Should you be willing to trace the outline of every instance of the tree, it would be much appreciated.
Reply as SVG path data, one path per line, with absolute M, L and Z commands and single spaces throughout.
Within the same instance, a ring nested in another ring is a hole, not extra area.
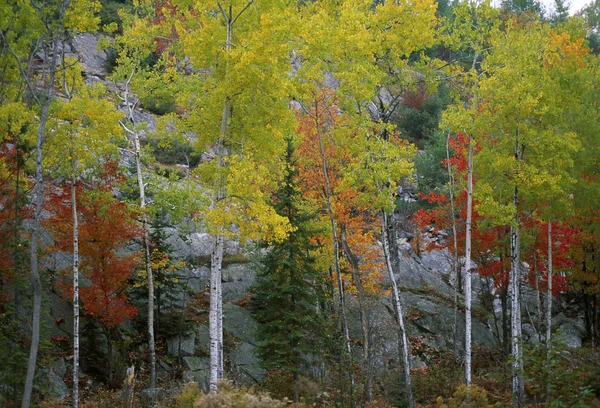
M 299 375 L 307 365 L 306 358 L 315 352 L 314 346 L 323 334 L 322 318 L 315 306 L 319 301 L 319 289 L 322 285 L 323 276 L 315 267 L 315 258 L 311 252 L 316 248 L 313 239 L 315 232 L 313 225 L 315 215 L 309 211 L 307 203 L 297 186 L 298 173 L 295 162 L 293 140 L 287 138 L 287 150 L 283 159 L 286 165 L 284 174 L 279 188 L 274 194 L 273 208 L 279 215 L 287 217 L 293 229 L 285 240 L 275 243 L 269 247 L 261 262 L 252 302 L 253 312 L 259 323 L 258 336 L 262 342 L 258 347 L 258 353 L 267 369 L 276 368 L 292 372 L 294 377 L 294 401 L 299 403 L 299 390 L 298 385 Z
M 573 179 L 568 169 L 573 167 L 573 155 L 580 143 L 569 122 L 569 117 L 578 117 L 580 110 L 579 103 L 566 94 L 568 87 L 563 81 L 566 70 L 585 66 L 584 53 L 580 40 L 572 39 L 568 33 L 558 35 L 549 32 L 548 26 L 537 25 L 526 29 L 514 19 L 507 29 L 492 41 L 495 47 L 483 64 L 487 75 L 480 80 L 474 93 L 478 98 L 472 98 L 466 108 L 459 107 L 457 111 L 467 112 L 467 118 L 452 121 L 458 129 L 466 127 L 468 132 L 478 135 L 481 150 L 475 159 L 475 164 L 486 171 L 480 171 L 475 193 L 479 199 L 478 211 L 496 225 L 508 225 L 511 229 L 511 263 L 510 292 L 512 300 L 511 319 L 513 366 L 513 403 L 517 405 L 523 396 L 520 302 L 519 298 L 521 279 L 521 231 L 523 210 L 537 207 L 552 200 L 553 207 L 566 202 Z
M 114 140 L 121 132 L 118 122 L 122 116 L 108 99 L 101 99 L 106 96 L 104 86 L 88 86 L 82 83 L 80 66 L 72 61 L 63 61 L 63 66 L 70 65 L 64 68 L 60 76 L 64 92 L 68 99 L 58 103 L 49 124 L 53 134 L 46 144 L 48 146 L 45 158 L 47 169 L 52 169 L 52 175 L 56 177 L 65 177 L 70 184 L 71 192 L 72 235 L 73 245 L 73 348 L 74 352 L 73 365 L 73 406 L 77 408 L 79 400 L 78 388 L 79 376 L 79 237 L 76 184 L 83 174 L 98 170 L 98 160 L 116 152 L 117 146 L 113 144 Z
M 112 381 L 114 359 L 112 353 L 112 341 L 111 330 L 136 314 L 137 310 L 129 301 L 126 290 L 139 260 L 139 254 L 135 252 L 124 256 L 119 256 L 118 251 L 134 239 L 140 237 L 140 231 L 137 225 L 137 213 L 128 208 L 127 204 L 116 199 L 113 195 L 113 190 L 122 179 L 117 173 L 117 166 L 113 161 L 105 164 L 104 173 L 91 181 L 91 185 L 84 189 L 84 185 L 80 182 L 75 185 L 79 204 L 79 235 L 80 271 L 91 283 L 80 290 L 84 313 L 101 323 L 108 343 L 107 376 Z M 72 237 L 73 221 L 70 187 L 65 186 L 50 197 L 49 204 L 53 216 L 45 221 L 45 226 L 51 233 L 54 239 L 54 249 L 73 253 L 75 248 Z M 58 288 L 69 297 L 73 290 L 64 277 L 57 284 Z
M 283 147 L 283 135 L 291 132 L 294 121 L 293 113 L 288 109 L 289 59 L 291 47 L 289 24 L 293 8 L 289 2 L 275 0 L 257 3 L 253 0 L 243 2 L 219 1 L 191 5 L 187 2 L 174 2 L 178 17 L 171 21 L 180 39 L 180 46 L 194 68 L 194 73 L 184 78 L 187 91 L 179 98 L 188 110 L 187 124 L 198 136 L 198 148 L 203 151 L 211 151 L 213 158 L 200 166 L 197 173 L 210 190 L 211 206 L 203 212 L 205 222 L 214 242 L 214 248 L 211 258 L 210 309 L 209 318 L 211 368 L 210 373 L 210 390 L 216 393 L 218 381 L 224 376 L 221 280 L 221 272 L 225 238 L 233 234 L 229 231 L 233 225 L 239 226 L 241 240 L 266 236 L 275 241 L 283 239 L 290 230 L 285 218 L 277 215 L 265 201 L 272 186 L 272 175 L 278 173 L 276 158 Z M 250 174 L 251 180 L 245 178 Z
M 46 127 L 49 117 L 50 106 L 54 98 L 54 92 L 57 69 L 65 36 L 69 30 L 76 28 L 83 30 L 97 27 L 97 20 L 93 15 L 98 3 L 94 2 L 74 1 L 72 6 L 70 0 L 56 0 L 40 3 L 12 2 L 3 8 L 3 17 L 1 21 L 0 34 L 4 47 L 14 59 L 12 75 L 18 72 L 39 111 L 39 123 L 36 141 L 35 209 L 30 251 L 31 276 L 33 292 L 32 332 L 28 366 L 22 403 L 23 408 L 29 407 L 36 367 L 40 336 L 40 320 L 42 292 L 38 262 L 38 243 L 41 233 L 40 224 L 44 198 L 43 161 L 43 146 L 46 136 Z M 41 89 L 37 89 L 29 64 L 33 60 L 29 58 L 41 49 L 44 56 L 44 62 L 41 72 Z

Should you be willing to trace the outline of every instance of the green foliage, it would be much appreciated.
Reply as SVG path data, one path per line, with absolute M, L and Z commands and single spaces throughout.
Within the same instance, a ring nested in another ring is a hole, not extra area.
M 415 160 L 415 168 L 417 176 L 415 177 L 417 185 L 419 191 L 426 193 L 433 191 L 441 187 L 446 187 L 448 183 L 448 171 L 444 164 L 446 160 L 446 136 L 438 131 L 430 142 L 426 144 L 422 152 L 416 155 Z M 450 146 L 450 158 L 453 154 L 453 150 Z
M 322 318 L 315 308 L 319 298 L 319 287 L 323 284 L 320 272 L 315 269 L 315 258 L 311 254 L 315 247 L 311 240 L 316 232 L 311 225 L 316 217 L 305 209 L 306 205 L 297 186 L 297 173 L 294 162 L 292 140 L 288 139 L 288 147 L 284 160 L 286 164 L 286 172 L 278 190 L 274 195 L 273 206 L 278 215 L 287 217 L 293 229 L 285 240 L 273 244 L 267 251 L 261 261 L 255 286 L 256 291 L 251 301 L 254 316 L 259 323 L 257 336 L 262 341 L 258 348 L 258 353 L 267 369 L 278 368 L 298 373 L 307 362 L 307 355 L 317 352 L 315 347 L 323 333 Z
M 132 0 L 100 0 L 101 7 L 98 12 L 98 16 L 100 19 L 100 27 L 108 26 L 115 23 L 121 33 L 123 29 L 123 22 L 119 14 L 123 10 L 130 10 L 133 6 Z
M 392 117 L 391 122 L 396 124 L 401 133 L 402 137 L 422 148 L 428 144 L 433 142 L 441 120 L 441 113 L 446 108 L 450 101 L 448 90 L 445 86 L 440 86 L 438 90 L 433 94 L 427 95 L 425 90 L 420 88 L 416 91 L 407 91 L 404 103 L 399 105 Z
M 525 356 L 526 384 L 527 390 L 533 400 L 544 401 L 546 397 L 548 380 L 550 387 L 550 407 L 564 407 L 583 408 L 591 406 L 592 402 L 596 400 L 591 386 L 598 380 L 596 376 L 600 367 L 598 361 L 590 360 L 579 350 L 570 349 L 566 344 L 565 336 L 559 333 L 551 338 L 550 360 L 551 377 L 548 379 L 548 357 L 545 344 L 539 343 L 535 346 L 526 348 Z

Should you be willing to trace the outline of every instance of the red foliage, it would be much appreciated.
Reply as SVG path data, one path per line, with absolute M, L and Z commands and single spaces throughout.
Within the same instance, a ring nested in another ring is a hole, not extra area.
M 563 291 L 567 290 L 567 278 L 562 272 L 569 270 L 576 264 L 571 257 L 571 248 L 576 245 L 580 245 L 579 230 L 571 227 L 566 222 L 552 222 L 552 254 L 553 276 L 553 293 L 556 297 Z M 541 280 L 539 280 L 540 290 L 547 291 L 548 273 L 548 223 L 541 220 L 523 216 L 523 220 L 524 228 L 530 231 L 534 237 L 534 244 L 525 253 L 524 259 L 530 264 L 529 277 L 530 285 L 535 286 L 536 272 Z
M 92 183 L 92 189 L 86 189 L 80 182 L 76 185 L 79 231 L 80 273 L 89 279 L 90 285 L 80 287 L 80 295 L 85 313 L 101 322 L 108 327 L 118 326 L 138 312 L 135 306 L 131 305 L 126 291 L 129 280 L 136 269 L 140 256 L 137 252 L 122 257 L 117 252 L 133 239 L 141 237 L 141 231 L 136 222 L 136 213 L 130 210 L 126 203 L 117 200 L 112 193 L 115 183 L 119 180 L 114 163 L 106 166 L 104 176 Z M 73 252 L 72 227 L 71 188 L 69 184 L 55 190 L 49 195 L 48 210 L 53 214 L 44 224 L 55 239 L 54 250 Z M 55 285 L 69 296 L 73 296 L 70 279 L 66 279 L 72 269 L 68 268 L 60 272 L 64 279 Z
M 509 254 L 506 239 L 509 232 L 508 227 L 490 227 L 484 226 L 481 214 L 476 209 L 478 202 L 474 199 L 472 217 L 472 258 L 477 266 L 477 271 L 481 277 L 493 277 L 496 287 L 503 288 L 508 284 L 508 274 L 510 269 Z M 452 209 L 450 201 L 447 195 L 435 192 L 431 192 L 427 194 L 419 193 L 421 200 L 437 205 L 433 208 L 428 210 L 422 208 L 413 213 L 413 220 L 420 231 L 428 227 L 430 234 L 435 235 L 442 230 L 446 232 L 447 237 L 443 240 L 433 239 L 418 249 L 428 251 L 436 249 L 446 248 L 453 253 L 454 246 L 454 237 L 452 233 Z M 448 141 L 454 152 L 453 156 L 448 160 L 442 161 L 445 166 L 451 165 L 458 178 L 462 178 L 466 180 L 468 163 L 468 146 L 469 140 L 467 135 L 461 133 Z M 466 234 L 467 190 L 460 190 L 454 198 L 454 206 L 456 214 L 456 233 L 458 257 L 464 256 Z M 479 151 L 481 147 L 475 146 L 474 151 Z

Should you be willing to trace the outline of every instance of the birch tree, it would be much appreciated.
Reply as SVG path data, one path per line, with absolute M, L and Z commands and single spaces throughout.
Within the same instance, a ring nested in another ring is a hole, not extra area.
M 29 407 L 31 403 L 31 396 L 37 361 L 37 355 L 40 339 L 40 323 L 42 292 L 38 261 L 38 247 L 41 231 L 40 221 L 42 214 L 44 195 L 43 164 L 43 147 L 46 137 L 46 128 L 50 115 L 50 108 L 55 96 L 56 75 L 61 57 L 66 32 L 75 28 L 82 30 L 91 29 L 97 27 L 97 19 L 92 16 L 99 3 L 91 2 L 65 0 L 61 1 L 56 0 L 38 3 L 10 2 L 3 10 L 0 31 L 0 38 L 16 62 L 15 70 L 19 73 L 39 113 L 39 123 L 35 145 L 36 166 L 35 175 L 35 207 L 30 249 L 30 263 L 33 294 L 32 329 L 29 358 L 22 403 L 23 408 Z M 34 73 L 29 65 L 31 55 L 41 51 L 44 57 L 44 63 L 40 72 Z
M 292 3 L 283 1 L 233 1 L 196 2 L 174 2 L 182 18 L 174 20 L 183 53 L 189 56 L 194 72 L 184 79 L 188 89 L 178 101 L 189 110 L 188 127 L 198 135 L 198 149 L 210 152 L 213 159 L 199 167 L 196 173 L 209 189 L 212 199 L 211 208 L 202 210 L 204 221 L 213 239 L 211 262 L 209 329 L 211 362 L 210 377 L 210 390 L 216 391 L 218 381 L 223 378 L 223 343 L 221 273 L 225 239 L 232 236 L 231 228 L 236 224 L 240 229 L 239 237 L 244 240 L 261 236 L 276 240 L 284 238 L 290 227 L 285 218 L 277 215 L 265 201 L 268 191 L 273 188 L 269 174 L 277 174 L 279 163 L 274 160 L 285 147 L 283 137 L 293 128 L 294 120 L 293 113 L 286 107 L 290 96 L 289 59 L 291 48 L 289 21 L 293 16 Z

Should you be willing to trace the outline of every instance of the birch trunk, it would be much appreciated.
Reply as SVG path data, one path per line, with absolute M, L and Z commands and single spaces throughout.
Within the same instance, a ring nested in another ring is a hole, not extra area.
M 342 322 L 342 330 L 344 335 L 346 350 L 349 360 L 350 394 L 352 408 L 356 406 L 354 395 L 355 383 L 354 375 L 352 367 L 353 361 L 351 346 L 346 314 L 344 290 L 341 274 L 341 270 L 339 256 L 339 243 L 337 233 L 337 228 L 331 202 L 331 198 L 332 194 L 330 184 L 327 161 L 323 144 L 321 130 L 321 125 L 319 121 L 320 114 L 318 110 L 319 106 L 316 102 L 315 109 L 315 114 L 314 118 L 316 127 L 323 174 L 325 183 L 325 194 L 327 210 L 332 231 L 334 263 L 334 267 L 337 275 L 339 296 L 340 296 L 340 307 Z
M 523 370 L 521 335 L 520 283 L 520 242 L 519 225 L 520 221 L 518 211 L 515 216 L 515 224 L 511 228 L 511 266 L 510 281 L 509 285 L 512 293 L 511 302 L 511 346 L 513 362 L 512 365 L 512 380 L 513 406 L 517 407 L 522 399 L 524 393 Z M 518 190 L 515 186 L 513 199 L 516 210 L 518 199 Z
M 389 277 L 392 287 L 392 293 L 397 316 L 397 320 L 400 332 L 402 348 L 402 357 L 404 368 L 404 375 L 406 387 L 407 399 L 409 408 L 415 407 L 412 391 L 410 371 L 409 350 L 410 346 L 408 340 L 404 320 L 399 288 L 397 286 L 395 275 L 392 264 L 390 251 L 389 238 L 389 233 L 395 239 L 395 233 L 392 233 L 390 226 L 387 220 L 388 215 L 382 211 L 382 244 Z
M 36 368 L 40 337 L 40 321 L 42 294 L 38 263 L 38 242 L 40 238 L 42 229 L 40 221 L 42 216 L 44 196 L 43 173 L 43 146 L 50 105 L 53 97 L 54 91 L 56 68 L 59 54 L 58 50 L 62 35 L 65 13 L 70 4 L 70 0 L 64 0 L 58 10 L 58 23 L 54 32 L 49 28 L 52 39 L 52 57 L 46 63 L 47 73 L 45 85 L 46 86 L 45 99 L 41 101 L 35 98 L 41 109 L 41 115 L 36 138 L 35 203 L 34 220 L 30 243 L 30 264 L 33 295 L 32 330 L 30 348 L 22 402 L 22 408 L 29 408 L 31 404 L 31 397 Z M 28 80 L 27 74 L 20 68 L 21 74 L 27 83 L 29 89 L 35 96 L 35 91 Z M 17 61 L 19 62 L 17 55 L 12 52 Z
M 136 71 L 135 65 L 130 75 L 125 84 L 123 100 L 126 106 L 127 118 L 131 125 L 131 130 L 122 123 L 123 128 L 133 137 L 134 152 L 136 164 L 136 172 L 140 204 L 140 208 L 142 212 L 142 220 L 143 240 L 145 264 L 147 278 L 148 294 L 148 315 L 147 324 L 148 342 L 150 357 L 150 389 L 156 388 L 156 357 L 154 327 L 154 292 L 153 273 L 151 263 L 149 228 L 148 216 L 145 210 L 146 206 L 145 187 L 143 176 L 141 160 L 141 149 L 138 131 L 134 115 L 134 109 L 137 102 L 130 103 L 129 90 L 129 85 Z
M 140 156 L 140 144 L 137 130 L 134 130 L 135 155 L 136 159 L 137 178 L 140 198 L 140 207 L 142 211 L 142 219 L 143 235 L 148 291 L 148 317 L 147 326 L 151 368 L 150 387 L 152 389 L 156 388 L 156 359 L 154 329 L 154 294 L 153 273 L 151 263 L 149 231 L 148 219 L 145 210 L 146 204 L 145 197 L 145 193 Z
M 552 317 L 552 305 L 553 297 L 552 293 L 553 267 L 552 263 L 553 261 L 552 238 L 552 221 L 550 218 L 548 221 L 548 271 L 547 296 L 546 319 L 546 336 L 547 372 L 546 395 L 546 403 L 550 404 L 551 378 L 552 371 L 551 364 L 551 339 Z
M 473 179 L 473 149 L 471 137 L 469 135 L 468 179 L 467 192 L 468 192 L 467 201 L 465 257 L 465 286 L 464 290 L 465 296 L 465 382 L 468 388 L 471 384 L 471 350 L 472 330 L 471 307 L 471 240 L 472 218 Z
M 79 269 L 79 248 L 78 225 L 77 203 L 76 194 L 76 179 L 73 175 L 71 182 L 71 197 L 73 224 L 73 352 L 73 407 L 78 408 L 78 390 L 79 366 L 79 283 L 78 279 Z
M 215 239 L 214 249 L 211 255 L 210 295 L 209 327 L 210 347 L 210 374 L 209 383 L 211 392 L 216 392 L 218 383 L 222 378 L 223 374 L 222 361 L 222 324 L 220 321 L 222 317 L 220 298 L 221 288 L 221 276 L 222 262 L 224 247 L 223 237 L 219 235 Z
M 453 250 L 452 261 L 454 276 L 455 277 L 453 303 L 454 301 L 453 326 L 453 348 L 455 357 L 457 357 L 457 327 L 458 305 L 458 295 L 459 279 L 458 275 L 460 274 L 458 263 L 458 243 L 456 223 L 456 218 L 454 202 L 454 178 L 452 172 L 452 167 L 450 163 L 449 142 L 450 133 L 448 133 L 446 141 L 446 155 L 448 170 L 448 176 L 450 188 L 449 191 L 449 196 L 451 208 L 452 227 L 453 239 Z
M 359 310 L 363 340 L 364 368 L 366 374 L 365 389 L 365 396 L 368 402 L 373 401 L 373 374 L 371 364 L 371 357 L 370 334 L 368 319 L 366 311 L 366 299 L 362 283 L 362 279 L 359 268 L 359 259 L 352 251 L 347 241 L 346 230 L 345 226 L 341 226 L 341 242 L 347 258 L 351 266 L 353 279 L 357 292 L 359 303 Z

